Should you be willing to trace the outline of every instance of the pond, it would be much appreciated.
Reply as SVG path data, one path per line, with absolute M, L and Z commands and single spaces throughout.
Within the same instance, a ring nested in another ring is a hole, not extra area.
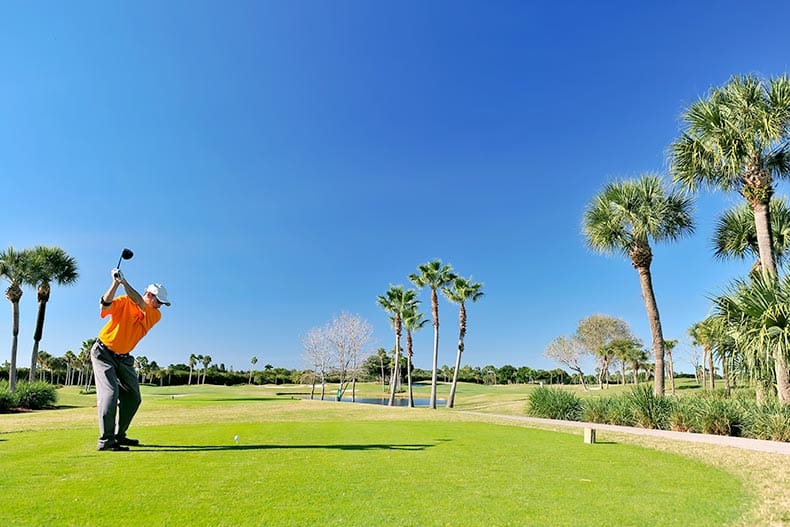
M 388 405 L 389 398 L 386 396 L 379 398 L 365 398 L 357 397 L 355 401 L 352 401 L 350 396 L 346 395 L 340 402 L 348 403 L 355 402 L 355 403 L 368 404 Z M 428 407 L 431 399 L 425 398 L 415 398 L 414 403 L 415 407 Z M 394 402 L 394 406 L 408 407 L 408 398 L 397 397 Z M 444 406 L 447 402 L 443 399 L 437 399 L 437 406 Z M 337 402 L 334 397 L 325 397 L 324 401 Z M 316 397 L 315 399 L 320 399 L 320 397 Z

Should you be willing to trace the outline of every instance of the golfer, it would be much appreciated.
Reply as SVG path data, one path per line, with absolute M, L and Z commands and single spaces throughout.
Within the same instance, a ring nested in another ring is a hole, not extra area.
M 165 287 L 160 284 L 150 284 L 142 296 L 126 281 L 119 269 L 112 269 L 112 284 L 100 300 L 100 315 L 102 319 L 109 315 L 110 319 L 101 330 L 90 354 L 95 377 L 100 436 L 97 449 L 101 451 L 127 451 L 129 446 L 138 446 L 140 441 L 126 437 L 127 430 L 141 402 L 140 390 L 134 365 L 134 357 L 130 354 L 136 345 L 161 318 L 160 306 L 165 305 L 170 306 Z M 115 298 L 118 285 L 123 285 L 126 295 Z

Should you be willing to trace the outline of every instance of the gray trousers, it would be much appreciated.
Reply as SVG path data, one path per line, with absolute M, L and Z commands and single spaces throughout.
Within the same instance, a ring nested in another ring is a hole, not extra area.
M 141 402 L 141 398 L 137 374 L 134 368 L 134 359 L 131 354 L 119 355 L 114 353 L 98 339 L 91 350 L 91 359 L 94 372 L 97 394 L 97 404 L 100 436 L 98 442 L 100 448 L 114 443 L 126 437 L 126 432 Z M 118 418 L 116 423 L 116 413 Z

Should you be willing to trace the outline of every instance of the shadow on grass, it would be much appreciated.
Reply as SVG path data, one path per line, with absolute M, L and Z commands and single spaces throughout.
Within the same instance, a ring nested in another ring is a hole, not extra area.
M 294 445 L 259 444 L 255 445 L 166 445 L 143 444 L 131 450 L 138 452 L 144 451 L 153 452 L 187 452 L 210 451 L 235 451 L 262 450 L 291 449 L 319 449 L 353 451 L 390 450 L 421 451 L 436 445 L 428 444 L 358 444 Z

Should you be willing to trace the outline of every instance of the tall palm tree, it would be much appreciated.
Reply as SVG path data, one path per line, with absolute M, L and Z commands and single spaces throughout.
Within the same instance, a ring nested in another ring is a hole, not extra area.
M 376 303 L 391 315 L 391 321 L 395 334 L 395 356 L 393 362 L 393 369 L 390 381 L 390 394 L 388 403 L 389 407 L 394 405 L 396 389 L 398 382 L 400 367 L 402 324 L 404 312 L 408 310 L 410 305 L 416 303 L 416 291 L 412 290 L 406 290 L 400 285 L 394 286 L 391 284 L 385 295 L 379 296 Z
M 753 271 L 761 269 L 757 235 L 755 227 L 754 214 L 749 204 L 745 203 L 725 211 L 716 223 L 713 240 L 714 255 L 719 259 L 735 258 L 744 259 L 750 257 L 755 259 Z M 772 198 L 769 205 L 773 250 L 776 265 L 781 266 L 786 258 L 790 244 L 790 211 L 784 198 Z
M 450 392 L 446 405 L 449 409 L 453 407 L 457 386 L 459 372 L 461 365 L 461 357 L 464 350 L 464 341 L 467 329 L 467 321 L 466 302 L 469 301 L 475 302 L 483 296 L 482 288 L 483 284 L 478 282 L 473 282 L 471 277 L 467 279 L 460 277 L 456 277 L 449 285 L 442 288 L 442 292 L 450 301 L 459 305 L 459 337 L 455 365 Z
M 188 385 L 191 385 L 191 380 L 194 368 L 197 363 L 199 357 L 195 354 L 190 354 L 188 361 L 189 371 L 188 381 Z
M 407 344 L 406 351 L 407 363 L 406 368 L 407 372 L 408 388 L 409 407 L 414 407 L 414 403 L 412 381 L 412 375 L 413 337 L 413 333 L 423 328 L 428 321 L 419 310 L 419 301 L 416 300 L 406 308 L 408 309 L 403 313 L 403 324 L 406 329 L 406 336 Z
M 6 279 L 10 284 L 6 291 L 6 298 L 11 302 L 12 310 L 12 337 L 11 356 L 9 372 L 9 388 L 13 393 L 16 389 L 17 379 L 17 359 L 19 324 L 19 303 L 23 294 L 22 285 L 32 285 L 31 259 L 29 250 L 18 251 L 9 246 L 6 250 L 0 253 L 0 276 Z
M 666 366 L 666 370 L 669 377 L 672 395 L 676 395 L 676 389 L 674 373 L 674 366 L 673 362 L 672 351 L 677 345 L 679 341 L 676 339 L 665 339 Z
M 418 265 L 419 274 L 410 274 L 409 279 L 417 288 L 429 287 L 431 291 L 431 301 L 433 325 L 434 329 L 432 370 L 432 381 L 429 405 L 431 409 L 436 409 L 438 376 L 439 336 L 439 322 L 438 299 L 437 291 L 441 288 L 450 284 L 456 277 L 450 265 L 443 265 L 440 260 L 434 260 L 426 263 Z
M 34 380 L 39 344 L 42 337 L 47 303 L 50 298 L 52 282 L 62 286 L 75 284 L 78 278 L 78 273 L 76 260 L 59 247 L 36 246 L 32 251 L 32 263 L 33 280 L 37 287 L 38 309 L 31 360 L 31 366 L 29 376 L 30 381 Z
M 205 385 L 206 379 L 207 370 L 212 361 L 212 357 L 208 355 L 201 355 L 200 359 L 203 365 L 203 375 L 202 384 Z
M 673 190 L 665 191 L 661 178 L 655 175 L 645 175 L 636 180 L 609 183 L 593 200 L 585 212 L 583 230 L 591 249 L 604 253 L 618 252 L 629 257 L 638 274 L 652 337 L 652 344 L 655 362 L 654 394 L 661 397 L 664 393 L 664 342 L 658 307 L 656 302 L 650 269 L 653 257 L 650 241 L 671 241 L 693 232 L 692 207 L 691 199 Z
M 692 345 L 703 347 L 703 379 L 704 377 L 705 366 L 707 366 L 708 376 L 708 383 L 704 385 L 711 390 L 715 390 L 715 376 L 714 353 L 722 344 L 730 328 L 727 327 L 726 317 L 717 315 L 713 315 L 693 325 L 688 331 L 689 336 L 692 341 Z
M 769 203 L 774 192 L 773 179 L 786 178 L 790 173 L 790 80 L 786 75 L 765 81 L 757 76 L 734 76 L 725 86 L 711 90 L 709 96 L 692 104 L 683 115 L 685 127 L 680 136 L 671 146 L 671 172 L 674 180 L 689 189 L 694 190 L 701 186 L 729 191 L 738 191 L 752 208 L 762 271 L 776 276 L 776 266 L 772 250 L 772 238 Z
M 774 382 L 780 404 L 790 406 L 790 370 L 788 370 L 788 356 L 790 356 L 790 276 L 779 278 L 770 275 L 756 274 L 748 280 L 736 280 L 725 294 L 714 299 L 715 314 L 726 322 L 728 332 L 734 339 L 739 353 L 743 355 L 752 379 L 757 382 L 758 392 Z

